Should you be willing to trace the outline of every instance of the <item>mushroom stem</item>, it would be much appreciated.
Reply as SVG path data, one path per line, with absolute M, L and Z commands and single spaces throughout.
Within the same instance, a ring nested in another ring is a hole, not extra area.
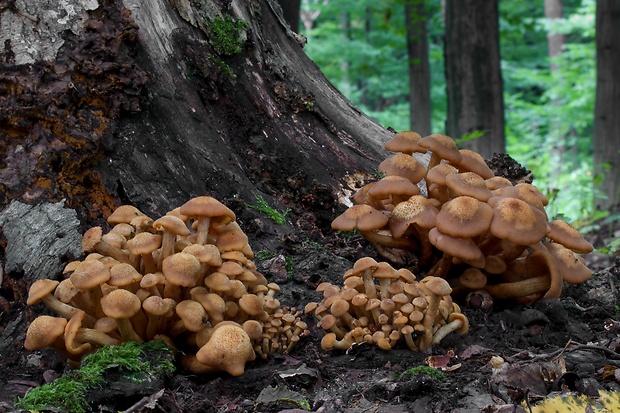
M 116 322 L 123 341 L 143 342 L 143 339 L 137 334 L 132 325 L 130 319 L 118 318 L 117 317 Z
M 495 284 L 496 285 L 488 285 L 484 288 L 492 297 L 500 299 L 518 297 L 522 297 L 537 293 L 542 293 L 548 291 L 551 285 L 550 275 L 543 275 L 516 282 Z
M 76 341 L 81 342 L 85 342 L 98 345 L 98 346 L 113 345 L 119 345 L 120 341 L 112 337 L 107 334 L 93 329 L 87 328 L 78 328 L 75 338 Z
M 197 222 L 196 237 L 196 244 L 205 245 L 207 241 L 210 225 L 211 218 L 206 216 L 201 216 L 203 217 L 198 218 Z
M 51 294 L 47 295 L 40 300 L 51 310 L 62 317 L 68 320 L 70 319 L 82 310 L 79 309 L 64 303 L 59 300 Z M 94 317 L 88 314 L 86 314 L 83 321 L 85 325 L 89 327 L 93 327 L 96 321 Z
M 461 328 L 463 325 L 463 321 L 460 319 L 456 319 L 440 327 L 435 333 L 432 339 L 432 344 L 435 345 L 437 344 L 450 333 Z

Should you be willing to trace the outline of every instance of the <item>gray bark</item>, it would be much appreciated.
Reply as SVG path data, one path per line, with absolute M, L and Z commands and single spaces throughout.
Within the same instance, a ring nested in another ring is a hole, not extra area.
M 476 151 L 486 158 L 490 158 L 495 153 L 505 153 L 505 143 L 502 82 L 500 63 L 497 1 L 481 0 L 460 0 L 446 2 L 446 21 L 445 58 L 448 104 L 448 117 L 446 127 L 447 134 L 459 141 L 464 135 L 479 132 L 484 133 L 481 137 L 464 143 L 459 146 Z
M 23 273 L 25 279 L 29 282 L 45 278 L 53 278 L 62 271 L 67 262 L 79 258 L 81 254 L 81 235 L 79 231 L 80 226 L 75 209 L 64 208 L 64 202 L 52 203 L 44 203 L 34 206 L 22 203 L 18 201 L 12 201 L 0 214 L 0 226 L 7 241 L 7 246 L 5 250 L 5 272 L 10 273 Z
M 619 201 L 620 185 L 620 115 L 620 73 L 618 69 L 620 65 L 620 2 L 597 0 L 596 19 L 597 79 L 595 106 L 594 129 L 594 151 L 595 179 L 600 181 L 600 189 L 606 197 L 605 199 L 597 198 L 596 203 L 597 208 L 614 212 L 620 211 Z

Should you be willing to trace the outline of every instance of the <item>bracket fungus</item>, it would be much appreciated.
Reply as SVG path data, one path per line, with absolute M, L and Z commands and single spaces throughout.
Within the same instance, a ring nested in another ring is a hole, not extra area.
M 29 351 L 49 346 L 69 359 L 78 362 L 86 355 L 105 345 L 131 341 L 162 340 L 184 352 L 183 365 L 198 375 L 222 370 L 233 375 L 243 374 L 246 362 L 258 357 L 264 359 L 276 353 L 291 353 L 298 341 L 309 333 L 299 311 L 294 308 L 282 307 L 277 297 L 280 288 L 257 271 L 252 259 L 254 255 L 245 234 L 236 222 L 234 212 L 212 197 L 198 197 L 154 221 L 134 207 L 120 206 L 108 219 L 111 228 L 107 235 L 100 226 L 86 231 L 83 242 L 85 258 L 66 265 L 63 281 L 39 280 L 32 284 L 27 303 L 32 306 L 42 303 L 60 317 L 40 316 L 28 328 L 26 346 Z
M 453 295 L 463 295 L 483 289 L 496 298 L 512 299 L 528 305 L 544 297 L 560 297 L 563 283 L 583 283 L 592 274 L 583 263 L 580 254 L 590 253 L 594 248 L 574 227 L 562 220 L 549 221 L 544 207 L 550 202 L 539 189 L 528 183 L 514 183 L 503 177 L 494 175 L 481 156 L 473 151 L 458 148 L 450 136 L 436 134 L 420 138 L 415 132 L 400 132 L 384 145 L 386 149 L 396 153 L 382 162 L 380 168 L 389 175 L 389 183 L 396 183 L 399 176 L 416 183 L 419 177 L 411 178 L 413 168 L 405 169 L 405 157 L 424 150 L 430 151 L 431 157 L 423 176 L 428 191 L 428 195 L 415 194 L 408 198 L 404 195 L 410 193 L 398 186 L 385 185 L 384 179 L 368 182 L 358 190 L 353 199 L 354 205 L 333 220 L 332 228 L 346 231 L 357 227 L 364 238 L 375 246 L 379 255 L 397 267 L 415 266 L 421 274 L 444 278 L 454 289 Z M 475 283 L 459 278 L 472 267 L 483 275 Z M 375 220 L 372 227 L 362 227 L 352 219 L 366 218 L 369 212 L 380 219 Z M 541 249 L 549 253 L 535 253 L 525 265 L 528 256 Z

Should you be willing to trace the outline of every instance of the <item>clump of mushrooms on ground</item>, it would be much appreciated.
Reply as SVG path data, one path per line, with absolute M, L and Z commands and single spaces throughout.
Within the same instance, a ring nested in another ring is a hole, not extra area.
M 307 325 L 300 319 L 301 313 L 295 309 L 282 307 L 276 295 L 280 288 L 257 271 L 253 260 L 254 256 L 246 235 L 237 224 L 234 212 L 213 197 L 199 196 L 154 221 L 133 206 L 124 205 L 116 209 L 107 219 L 112 228 L 106 234 L 101 227 L 93 227 L 84 233 L 82 245 L 85 259 L 68 263 L 63 273 L 64 278 L 61 282 L 47 279 L 36 281 L 29 290 L 28 305 L 45 304 L 56 316 L 43 315 L 35 319 L 27 330 L 25 346 L 29 351 L 48 346 L 77 364 L 87 354 L 103 346 L 128 341 L 162 340 L 172 347 L 182 351 L 181 361 L 184 367 L 197 374 L 225 371 L 236 376 L 244 373 L 245 363 L 258 357 L 267 358 L 275 353 L 290 353 L 301 338 L 308 334 Z

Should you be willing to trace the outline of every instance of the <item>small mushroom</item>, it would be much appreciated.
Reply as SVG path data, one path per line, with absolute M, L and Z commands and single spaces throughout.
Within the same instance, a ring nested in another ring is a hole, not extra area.
M 256 357 L 251 341 L 248 335 L 239 324 L 231 322 L 222 322 L 215 325 L 210 339 L 196 354 L 197 361 L 206 366 L 206 370 L 211 372 L 220 371 L 224 371 L 234 376 L 239 376 L 243 374 L 245 369 L 245 364 L 249 361 L 253 361 Z
M 130 319 L 136 315 L 141 309 L 141 301 L 136 295 L 126 290 L 121 289 L 117 289 L 104 296 L 101 300 L 101 306 L 105 315 L 115 319 L 120 333 L 124 341 L 131 341 L 142 342 L 143 340 L 136 332 L 131 323 Z

